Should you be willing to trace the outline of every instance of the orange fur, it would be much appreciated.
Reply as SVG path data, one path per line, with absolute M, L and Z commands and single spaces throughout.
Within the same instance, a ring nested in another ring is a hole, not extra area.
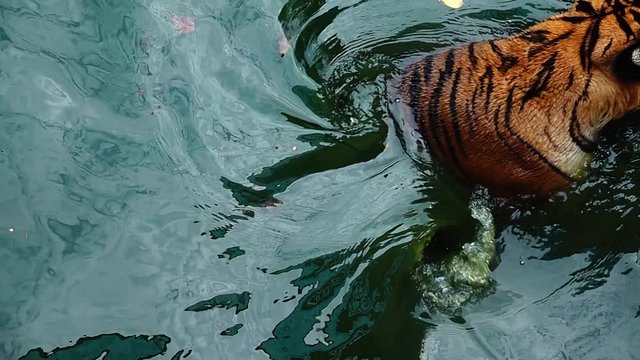
M 608 123 L 640 107 L 640 67 L 624 62 L 640 39 L 640 1 L 604 0 L 578 0 L 569 11 L 553 17 L 509 38 L 473 43 L 426 57 L 408 67 L 400 85 L 400 92 L 410 114 L 414 115 L 421 132 L 433 155 L 458 174 L 497 192 L 549 195 L 579 177 L 601 129 Z M 632 71 L 626 75 L 620 71 Z

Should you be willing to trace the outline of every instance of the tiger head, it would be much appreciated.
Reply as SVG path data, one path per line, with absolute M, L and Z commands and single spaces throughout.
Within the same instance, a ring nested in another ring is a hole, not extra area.
M 610 110 L 612 116 L 604 116 L 600 125 L 605 125 L 612 117 L 616 118 L 640 108 L 640 0 L 577 0 L 569 11 L 531 28 L 534 32 L 544 24 L 563 27 L 566 32 L 567 43 L 558 43 L 560 49 L 564 48 L 568 51 L 577 49 L 580 65 L 578 69 L 583 76 L 591 76 L 594 81 L 615 84 L 612 89 L 620 100 Z M 531 32 L 525 31 L 523 35 L 527 36 Z M 591 91 L 597 92 L 599 88 L 595 87 Z M 562 22 L 569 23 L 562 26 Z
M 512 37 L 472 43 L 427 56 L 407 68 L 400 87 L 406 114 L 412 115 L 431 153 L 449 168 L 465 178 L 505 194 L 521 193 L 549 195 L 579 177 L 594 148 L 598 133 L 608 123 L 640 108 L 640 0 L 577 0 L 569 10 L 539 23 Z

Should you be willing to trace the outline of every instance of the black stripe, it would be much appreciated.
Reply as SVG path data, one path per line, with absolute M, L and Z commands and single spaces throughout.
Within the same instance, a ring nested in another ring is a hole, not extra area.
M 480 83 L 479 85 L 474 87 L 474 90 L 471 101 L 471 110 L 469 114 L 470 119 L 469 124 L 471 127 L 471 131 L 475 131 L 474 122 L 477 118 L 475 114 L 475 113 L 477 98 L 478 93 L 483 81 L 484 81 L 482 77 L 481 76 Z
M 574 70 L 571 70 L 571 73 L 569 74 L 567 88 L 566 86 L 566 90 L 568 90 L 573 86 L 575 78 Z
M 533 145 L 520 136 L 511 126 L 511 112 L 513 99 L 513 95 L 515 88 L 511 88 L 505 104 L 505 118 L 504 116 L 505 125 L 508 131 L 533 154 L 536 156 L 551 169 L 555 172 L 561 176 L 566 179 L 571 180 L 571 177 L 565 173 L 554 164 L 543 154 Z
M 409 105 L 413 112 L 414 116 L 414 120 L 419 129 L 421 133 L 423 133 L 424 127 L 422 120 L 422 116 L 421 112 L 420 105 L 421 81 L 419 72 L 415 66 L 408 75 L 409 87 Z
M 474 70 L 477 65 L 477 58 L 475 52 L 475 43 L 470 43 L 468 47 L 468 50 L 469 58 L 473 69 L 474 67 Z
M 486 77 L 487 87 L 486 85 L 485 96 L 485 113 L 487 113 L 488 115 L 491 99 L 491 93 L 493 86 L 493 73 L 492 69 L 488 67 L 485 73 Z
M 471 126 L 471 131 L 475 130 L 475 125 L 474 121 L 478 119 L 483 118 L 483 116 L 476 116 L 476 109 L 478 109 L 478 97 L 483 91 L 485 96 L 484 109 L 484 116 L 489 117 L 489 112 L 490 98 L 491 94 L 487 89 L 491 89 L 492 85 L 493 77 L 492 69 L 489 67 L 487 67 L 483 75 L 480 77 L 479 82 L 474 88 L 474 90 L 471 101 L 471 111 L 469 116 L 470 120 L 469 123 Z M 488 84 L 485 86 L 486 82 Z
M 426 56 L 420 64 L 416 64 L 416 68 L 414 71 L 414 76 L 412 84 L 415 88 L 414 91 L 416 103 L 412 105 L 416 115 L 415 120 L 423 134 L 425 133 L 425 125 L 423 116 L 424 114 L 424 110 L 423 105 L 426 105 L 424 101 L 419 101 L 419 95 L 428 88 L 431 76 L 433 63 L 433 56 Z M 431 151 L 430 141 L 425 141 L 430 149 Z M 422 66 L 419 69 L 418 66 Z
M 453 145 L 453 139 L 451 139 L 445 125 L 440 122 L 438 118 L 438 107 L 442 93 L 451 76 L 455 66 L 455 49 L 451 49 L 447 54 L 444 69 L 440 71 L 440 77 L 433 94 L 429 117 L 432 124 L 432 126 L 438 126 L 438 130 L 441 131 L 443 136 L 438 135 L 438 139 L 435 141 L 442 139 L 447 149 L 447 152 L 441 151 L 442 155 L 448 154 L 453 162 L 456 171 L 458 172 L 464 177 L 465 173 L 455 152 Z M 439 147 L 442 151 L 442 143 L 438 142 Z M 458 120 L 452 118 L 451 121 L 455 122 Z
M 640 12 L 639 12 L 635 10 L 631 9 L 630 12 L 634 18 L 634 22 L 635 21 L 639 23 L 640 23 Z
M 424 74 L 424 84 L 426 87 L 429 83 L 430 77 L 432 72 L 433 64 L 433 59 L 431 56 L 424 58 L 422 65 L 422 70 Z
M 466 102 L 467 120 L 466 118 L 469 131 L 470 132 L 472 133 L 475 132 L 475 116 L 474 107 L 473 103 Z
M 467 157 L 467 154 L 464 147 L 464 143 L 461 134 L 460 124 L 459 123 L 461 119 L 458 118 L 457 104 L 457 96 L 458 88 L 460 80 L 461 72 L 459 67 L 455 73 L 450 95 L 449 103 L 450 109 L 451 120 L 454 131 L 455 137 L 458 143 L 459 148 L 464 156 Z
M 604 56 L 611 47 L 612 45 L 612 40 L 611 38 L 603 50 L 602 55 Z
M 500 131 L 499 122 L 500 115 L 501 111 L 501 107 L 499 104 L 498 107 L 494 114 L 493 119 L 494 129 L 499 140 L 517 156 L 517 152 L 513 149 L 511 147 L 508 143 L 505 138 Z
M 419 104 L 418 99 L 420 92 L 420 78 L 419 73 L 417 69 L 413 69 L 410 75 L 410 106 L 416 113 L 420 110 L 418 108 Z M 417 113 L 416 115 L 416 122 L 417 120 Z
M 505 126 L 513 133 L 511 129 L 511 118 L 512 108 L 513 98 L 513 94 L 515 90 L 515 87 L 512 87 L 510 90 L 506 100 L 505 107 L 505 117 L 504 115 Z
M 555 62 L 557 57 L 557 53 L 553 53 L 542 65 L 542 69 L 537 73 L 535 79 L 533 83 L 526 92 L 522 99 L 521 110 L 522 110 L 527 102 L 532 99 L 539 96 L 547 87 L 555 69 Z
M 448 51 L 445 63 L 444 73 L 448 76 L 450 76 L 453 71 L 455 64 L 454 60 L 455 49 L 453 49 Z
M 500 58 L 501 62 L 500 71 L 504 73 L 505 72 L 515 65 L 516 65 L 517 61 L 517 57 L 504 54 L 504 52 L 497 45 L 494 41 L 489 41 L 490 46 L 494 53 Z
M 570 135 L 574 143 L 583 151 L 587 153 L 590 153 L 594 151 L 596 146 L 594 141 L 587 138 L 582 134 L 577 114 L 577 110 L 580 103 L 579 99 L 575 104 L 572 112 L 570 124 Z
M 579 106 L 581 102 L 588 99 L 589 89 L 591 81 L 591 78 L 589 77 L 586 82 L 585 86 L 581 95 L 576 101 L 573 108 L 570 123 L 570 135 L 572 139 L 581 150 L 587 153 L 590 153 L 594 151 L 596 146 L 595 142 L 583 135 L 580 125 L 577 112 Z
M 529 42 L 537 44 L 544 44 L 548 42 L 549 40 L 546 36 L 552 33 L 551 32 L 547 30 L 532 30 L 524 33 L 520 35 L 521 38 Z
M 577 24 L 591 19 L 591 17 L 571 16 L 567 16 L 562 16 L 555 19 L 566 22 L 569 22 L 575 24 Z
M 589 15 L 594 15 L 596 14 L 596 10 L 594 9 L 592 4 L 588 1 L 584 0 L 578 0 L 576 4 L 575 9 L 576 11 L 585 13 Z
M 439 119 L 439 107 L 443 90 L 453 68 L 453 50 L 449 50 L 445 63 L 445 68 L 439 71 L 439 77 L 432 94 L 429 105 L 428 118 L 430 126 L 432 130 L 432 138 L 431 140 L 435 142 L 442 156 L 445 155 L 441 140 L 447 141 L 443 137 L 443 130 L 442 125 Z
M 500 129 L 501 107 L 502 106 L 498 106 L 498 108 L 494 114 L 493 117 L 494 130 L 498 138 L 505 147 L 513 154 L 514 160 L 520 163 L 522 168 L 526 168 L 529 164 L 523 157 L 521 153 L 517 151 L 513 147 L 509 142 L 507 138 L 502 133 Z M 505 105 L 505 116 L 504 114 L 505 126 L 507 123 L 510 125 L 511 110 L 512 104 L 513 89 L 511 89 Z M 512 135 L 515 135 L 512 130 L 508 128 L 508 129 Z
M 526 166 L 526 161 L 524 161 L 520 153 L 514 149 L 512 145 L 508 141 L 507 137 L 504 136 L 500 129 L 500 123 L 499 123 L 501 116 L 501 110 L 503 109 L 499 105 L 498 108 L 494 114 L 493 117 L 494 130 L 498 138 L 505 147 L 510 151 L 511 151 L 517 161 Z M 510 116 L 510 108 L 511 104 L 507 104 L 505 110 L 505 119 Z
M 410 106 L 413 111 L 414 116 L 414 120 L 417 126 L 420 133 L 424 138 L 424 142 L 426 145 L 430 153 L 433 153 L 430 142 L 427 141 L 428 137 L 425 131 L 425 126 L 423 117 L 423 113 L 421 108 L 422 102 L 420 102 L 420 98 L 422 86 L 422 80 L 417 65 L 413 68 L 409 78 L 410 84 Z
M 617 13 L 615 15 L 617 22 L 620 27 L 625 33 L 627 35 L 627 39 L 636 38 L 635 34 L 628 23 L 626 21 L 623 14 Z
M 591 66 L 591 57 L 595 48 L 595 46 L 599 38 L 599 34 L 600 24 L 602 19 L 600 18 L 590 25 L 583 39 L 582 44 L 580 51 L 581 63 L 584 69 L 588 71 Z
M 586 100 L 587 100 L 589 96 L 589 92 L 591 83 L 591 76 L 590 74 L 585 83 L 585 85 L 581 94 L 580 99 L 581 101 Z
M 543 51 L 548 49 L 548 47 L 554 45 L 559 42 L 568 38 L 573 34 L 573 30 L 570 30 L 550 40 L 544 44 L 539 46 L 533 47 L 528 51 L 528 56 L 530 57 L 534 56 Z
M 493 51 L 500 57 L 502 58 L 504 55 L 501 49 L 496 45 L 494 41 L 489 41 L 490 46 Z
M 580 52 L 580 57 L 581 65 L 583 69 L 587 69 L 588 62 L 587 59 L 587 51 L 586 46 L 587 48 L 588 39 L 590 35 L 590 30 L 592 25 L 591 25 L 585 34 L 581 44 L 579 54 Z

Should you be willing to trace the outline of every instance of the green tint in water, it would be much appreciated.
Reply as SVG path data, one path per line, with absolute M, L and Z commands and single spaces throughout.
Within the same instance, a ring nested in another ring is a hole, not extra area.
M 137 1 L 3 0 L 0 5 L 0 289 L 0 359 L 66 358 L 277 359 L 487 359 L 637 359 L 640 268 L 636 265 L 640 224 L 638 189 L 640 141 L 634 119 L 608 131 L 585 181 L 552 200 L 529 204 L 494 206 L 495 228 L 483 205 L 470 204 L 470 192 L 434 166 L 388 101 L 387 85 L 402 67 L 427 52 L 468 41 L 509 35 L 568 6 L 566 0 L 469 2 L 455 11 L 438 2 L 377 0 L 203 1 Z M 181 33 L 174 24 L 185 17 L 194 19 L 195 31 Z M 494 231 L 497 235 L 500 265 L 492 263 Z

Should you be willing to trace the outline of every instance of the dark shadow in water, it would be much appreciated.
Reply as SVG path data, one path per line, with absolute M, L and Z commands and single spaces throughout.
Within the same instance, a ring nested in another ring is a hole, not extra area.
M 352 248 L 316 258 L 274 273 L 279 274 L 300 270 L 302 275 L 292 282 L 300 295 L 307 291 L 299 300 L 297 306 L 289 316 L 277 325 L 273 331 L 273 337 L 262 343 L 258 348 L 268 354 L 271 359 L 341 359 L 356 355 L 361 358 L 409 359 L 418 357 L 423 339 L 428 329 L 427 323 L 414 317 L 412 313 L 420 298 L 409 274 L 418 254 L 414 244 L 391 245 L 401 239 L 417 232 L 428 233 L 429 229 L 415 227 L 409 230 L 397 231 L 392 229 L 376 239 L 363 241 Z M 324 325 L 314 327 L 318 322 L 318 317 L 326 319 Z M 375 256 L 382 249 L 387 249 L 383 255 Z M 322 344 L 325 338 L 330 344 Z
M 222 336 L 234 336 L 238 334 L 240 329 L 245 325 L 241 324 L 236 324 L 231 327 L 224 330 L 219 334 Z
M 251 294 L 246 291 L 240 294 L 225 294 L 216 296 L 208 300 L 203 300 L 186 308 L 185 311 L 200 312 L 209 310 L 213 308 L 222 308 L 227 309 L 236 308 L 235 313 L 237 314 L 248 309 Z
M 381 126 L 378 131 L 337 139 L 328 135 L 324 136 L 323 142 L 329 145 L 321 145 L 310 151 L 284 159 L 273 165 L 264 168 L 259 174 L 252 175 L 247 179 L 253 184 L 264 189 L 258 190 L 234 182 L 224 177 L 220 178 L 224 187 L 232 191 L 233 196 L 239 205 L 256 207 L 273 206 L 282 202 L 273 196 L 284 191 L 294 182 L 306 176 L 316 173 L 337 169 L 372 160 L 384 150 L 384 142 L 387 132 L 386 126 Z
M 84 337 L 80 339 L 72 346 L 55 349 L 49 353 L 45 352 L 42 348 L 33 349 L 18 360 L 39 360 L 43 359 L 52 360 L 73 360 L 90 359 L 117 360 L 133 360 L 150 359 L 166 353 L 168 345 L 172 339 L 164 335 L 157 335 L 153 336 L 141 335 L 125 337 L 119 334 L 105 334 L 93 337 Z

